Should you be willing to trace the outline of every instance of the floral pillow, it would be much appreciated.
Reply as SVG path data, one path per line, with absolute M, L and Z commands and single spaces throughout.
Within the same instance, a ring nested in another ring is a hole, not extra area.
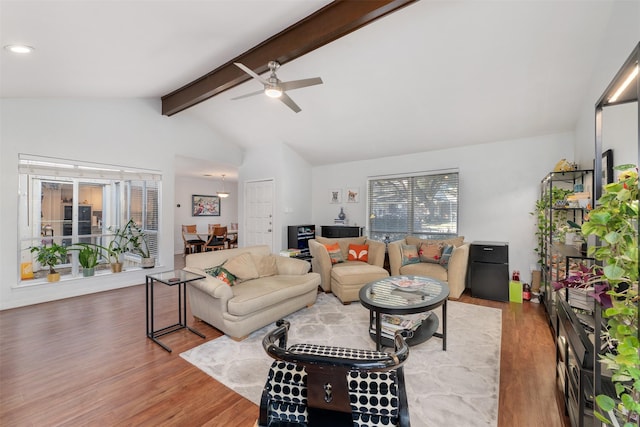
M 326 244 L 324 245 L 326 248 L 329 254 L 331 261 L 332 265 L 333 264 L 341 263 L 345 261 L 338 243 L 333 243 L 335 244 Z
M 368 262 L 368 249 L 369 245 L 363 245 L 349 244 L 348 252 L 348 256 L 347 261 L 359 261 Z
M 204 269 L 205 273 L 225 283 L 230 286 L 234 285 L 236 281 L 236 276 L 230 273 L 227 269 L 223 267 L 224 263 L 221 265 Z
M 440 243 L 421 243 L 418 250 L 419 256 L 421 262 L 437 263 L 441 260 L 443 245 Z
M 402 265 L 414 264 L 420 262 L 420 258 L 418 252 L 417 245 L 402 245 L 401 247 L 402 261 Z

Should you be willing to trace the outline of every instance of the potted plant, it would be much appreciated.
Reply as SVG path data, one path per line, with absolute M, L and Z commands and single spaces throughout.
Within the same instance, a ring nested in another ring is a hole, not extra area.
M 619 403 L 607 395 L 600 395 L 596 397 L 597 404 L 604 413 L 594 411 L 597 418 L 606 424 L 619 425 L 619 419 L 626 426 L 636 425 L 640 420 L 640 344 L 638 333 L 638 213 L 638 169 L 633 165 L 625 165 L 614 168 L 625 172 L 620 174 L 618 182 L 607 184 L 596 208 L 589 213 L 588 219 L 582 226 L 583 236 L 595 235 L 599 238 L 600 244 L 589 248 L 589 255 L 602 262 L 600 285 L 608 287 L 607 293 L 611 301 L 611 307 L 604 309 L 603 316 L 607 321 L 608 327 L 607 332 L 608 338 L 617 344 L 616 350 L 608 352 L 602 356 L 601 363 L 613 373 L 612 377 Z
M 50 282 L 56 282 L 60 280 L 60 274 L 53 268 L 58 264 L 66 262 L 67 258 L 67 248 L 56 243 L 52 242 L 49 246 L 45 245 L 37 247 L 32 247 L 30 250 L 31 253 L 37 252 L 36 259 L 40 265 L 49 267 L 49 272 L 46 279 Z
M 557 238 L 559 229 L 566 220 L 566 213 L 564 212 L 554 216 L 553 221 L 547 216 L 548 210 L 562 202 L 572 191 L 555 187 L 551 187 L 551 198 L 547 195 L 536 201 L 535 210 L 530 214 L 535 216 L 537 220 L 536 230 L 535 234 L 538 240 L 538 247 L 534 249 L 538 256 L 538 263 L 540 267 L 544 267 L 546 255 L 545 252 L 546 245 L 545 244 L 547 237 L 551 235 Z
M 140 255 L 142 259 L 141 264 L 142 268 L 153 268 L 155 264 L 155 260 L 150 255 L 150 251 L 148 245 L 146 234 L 131 218 L 124 227 L 124 232 L 129 243 L 129 248 L 132 253 Z
M 95 268 L 103 258 L 102 252 L 105 248 L 99 245 L 88 243 L 78 243 L 68 249 L 70 250 L 78 252 L 78 261 L 83 269 L 83 276 L 86 277 L 94 276 L 95 272 Z
M 112 273 L 118 273 L 122 271 L 122 254 L 128 251 L 129 243 L 126 228 L 112 227 L 108 227 L 108 230 L 113 233 L 112 239 L 106 248 L 104 248 L 108 258 Z

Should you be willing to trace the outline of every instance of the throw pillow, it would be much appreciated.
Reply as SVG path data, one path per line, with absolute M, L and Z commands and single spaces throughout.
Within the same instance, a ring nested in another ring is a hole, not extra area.
M 278 273 L 276 261 L 276 255 L 270 254 L 265 256 L 252 254 L 253 260 L 259 275 L 259 277 L 264 277 L 277 275 Z
M 236 276 L 238 282 L 258 278 L 259 274 L 254 263 L 250 252 L 246 252 L 242 254 L 227 260 L 224 265 L 227 271 Z
M 350 244 L 348 251 L 348 256 L 347 260 L 352 261 L 359 261 L 368 262 L 368 251 L 369 245 L 360 245 Z
M 412 264 L 419 263 L 420 260 L 417 247 L 414 245 L 401 245 L 402 261 L 402 265 Z
M 443 245 L 439 243 L 421 243 L 418 251 L 421 263 L 422 262 L 439 263 L 442 253 Z
M 454 247 L 453 245 L 446 245 L 442 251 L 442 254 L 438 264 L 442 265 L 445 269 L 448 269 L 448 264 L 452 254 Z
M 234 285 L 236 281 L 236 277 L 232 274 L 225 268 L 223 267 L 224 263 L 221 265 L 204 269 L 205 273 L 211 276 L 220 280 L 230 286 Z
M 341 251 L 340 247 L 338 243 L 333 243 L 335 244 L 325 244 L 325 246 L 329 254 L 331 261 L 332 264 L 335 264 L 344 262 L 344 258 Z

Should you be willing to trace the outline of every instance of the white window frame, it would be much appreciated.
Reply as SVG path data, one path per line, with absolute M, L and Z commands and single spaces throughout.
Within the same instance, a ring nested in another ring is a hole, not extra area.
M 388 242 L 398 240 L 408 235 L 412 235 L 427 239 L 439 239 L 455 237 L 458 233 L 460 174 L 457 169 L 442 170 L 367 177 L 367 192 L 368 234 L 371 239 Z M 425 217 L 420 216 L 423 229 L 419 229 L 416 225 L 418 222 L 416 218 L 417 211 L 426 209 L 417 207 L 419 191 L 416 182 L 431 179 L 454 183 L 456 188 L 439 195 L 448 199 L 448 215 L 456 217 L 450 219 L 448 223 L 431 224 L 424 222 Z M 386 204 L 375 200 L 382 195 L 377 192 L 379 183 L 383 185 L 386 183 L 392 183 L 403 187 L 403 192 L 389 192 L 387 195 L 398 201 L 395 212 L 390 212 L 389 207 L 397 203 L 393 202 Z M 406 227 L 378 220 L 386 215 L 396 215 L 399 223 L 405 222 Z

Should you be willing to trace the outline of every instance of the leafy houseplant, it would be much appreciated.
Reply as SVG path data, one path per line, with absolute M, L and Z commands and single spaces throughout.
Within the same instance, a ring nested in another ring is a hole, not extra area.
M 156 261 L 150 256 L 150 252 L 147 240 L 147 236 L 141 228 L 131 218 L 123 228 L 123 233 L 128 243 L 128 248 L 132 253 L 140 255 L 142 259 L 142 268 L 152 268 Z
M 49 266 L 49 273 L 46 279 L 50 282 L 54 282 L 59 281 L 60 277 L 59 273 L 55 271 L 54 267 L 58 264 L 66 262 L 67 256 L 67 248 L 52 242 L 50 246 L 44 245 L 37 247 L 32 247 L 30 250 L 31 253 L 37 252 L 36 258 L 37 262 L 43 266 Z
M 73 250 L 78 252 L 78 262 L 83 268 L 83 276 L 85 277 L 94 276 L 95 268 L 103 257 L 102 251 L 107 248 L 101 247 L 103 246 L 87 243 L 78 243 L 68 250 Z
M 545 243 L 547 236 L 552 235 L 556 236 L 562 224 L 566 223 L 566 213 L 563 215 L 554 215 L 553 223 L 548 217 L 547 213 L 549 209 L 565 199 L 573 191 L 563 189 L 556 187 L 551 187 L 551 198 L 547 195 L 536 201 L 535 211 L 530 214 L 535 216 L 537 220 L 537 226 L 535 234 L 538 240 L 538 247 L 534 250 L 538 255 L 538 264 L 544 268 L 546 255 L 545 250 Z
M 614 169 L 625 171 L 619 177 L 618 182 L 607 184 L 596 208 L 591 211 L 587 221 L 582 224 L 582 232 L 584 236 L 595 235 L 600 239 L 600 245 L 589 248 L 589 255 L 602 262 L 601 285 L 610 287 L 608 293 L 611 299 L 611 307 L 605 309 L 602 313 L 608 324 L 607 333 L 610 339 L 617 343 L 616 351 L 603 354 L 601 361 L 613 374 L 612 379 L 620 404 L 616 406 L 615 400 L 603 394 L 596 397 L 596 403 L 607 415 L 594 411 L 598 419 L 608 424 L 618 425 L 618 420 L 624 420 L 625 426 L 633 426 L 640 422 L 640 344 L 638 333 L 638 212 L 638 171 L 634 165 L 623 165 Z

